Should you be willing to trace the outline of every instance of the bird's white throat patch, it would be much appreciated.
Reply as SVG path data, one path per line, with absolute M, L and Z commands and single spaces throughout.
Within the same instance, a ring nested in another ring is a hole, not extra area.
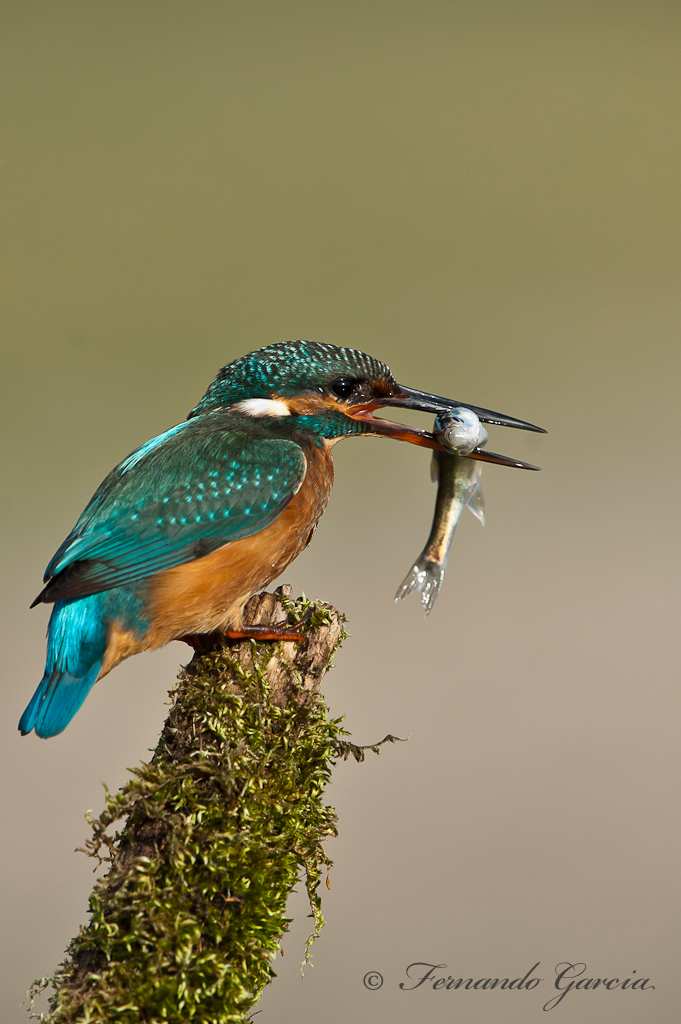
M 238 411 L 254 417 L 261 417 L 268 416 L 279 417 L 291 415 L 290 411 L 285 402 L 281 400 L 253 398 L 239 402 L 233 408 Z

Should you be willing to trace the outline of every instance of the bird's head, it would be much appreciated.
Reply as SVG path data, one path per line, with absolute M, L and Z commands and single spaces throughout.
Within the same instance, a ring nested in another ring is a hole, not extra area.
M 482 421 L 542 432 L 542 428 L 492 411 L 411 389 L 398 384 L 386 364 L 358 350 L 301 340 L 274 344 L 245 355 L 222 368 L 199 403 L 189 414 L 189 419 L 220 409 L 229 409 L 254 417 L 291 417 L 291 426 L 332 441 L 348 435 L 365 434 L 390 437 L 437 450 L 444 450 L 433 434 L 373 416 L 376 410 L 391 406 L 414 409 L 435 414 L 449 411 L 463 405 L 474 410 Z M 525 468 L 537 468 L 482 450 L 475 450 L 470 457 Z

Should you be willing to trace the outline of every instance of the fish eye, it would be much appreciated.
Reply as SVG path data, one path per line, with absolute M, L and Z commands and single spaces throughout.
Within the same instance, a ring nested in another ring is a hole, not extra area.
M 356 383 L 352 380 L 344 378 L 340 378 L 331 385 L 332 392 L 338 397 L 342 399 L 348 398 L 352 393 Z

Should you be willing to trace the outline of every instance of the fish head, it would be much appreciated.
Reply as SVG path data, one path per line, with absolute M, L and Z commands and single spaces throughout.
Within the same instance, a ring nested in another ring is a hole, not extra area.
M 470 455 L 476 448 L 483 448 L 489 439 L 489 434 L 477 414 L 470 409 L 462 406 L 439 413 L 435 420 L 434 434 L 445 448 L 456 454 L 464 456 Z

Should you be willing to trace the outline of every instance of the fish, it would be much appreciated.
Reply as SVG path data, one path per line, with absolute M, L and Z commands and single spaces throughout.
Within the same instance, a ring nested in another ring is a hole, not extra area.
M 454 411 L 441 414 L 436 418 L 433 432 L 448 450 L 444 452 L 434 451 L 431 465 L 431 478 L 438 486 L 433 522 L 426 545 L 397 591 L 395 601 L 400 601 L 416 590 L 420 594 L 426 617 L 430 613 L 442 587 L 452 541 L 463 511 L 466 506 L 484 527 L 485 521 L 485 505 L 480 483 L 482 462 L 466 457 L 476 449 L 484 448 L 488 440 L 488 433 L 476 414 L 470 409 L 460 407 Z

